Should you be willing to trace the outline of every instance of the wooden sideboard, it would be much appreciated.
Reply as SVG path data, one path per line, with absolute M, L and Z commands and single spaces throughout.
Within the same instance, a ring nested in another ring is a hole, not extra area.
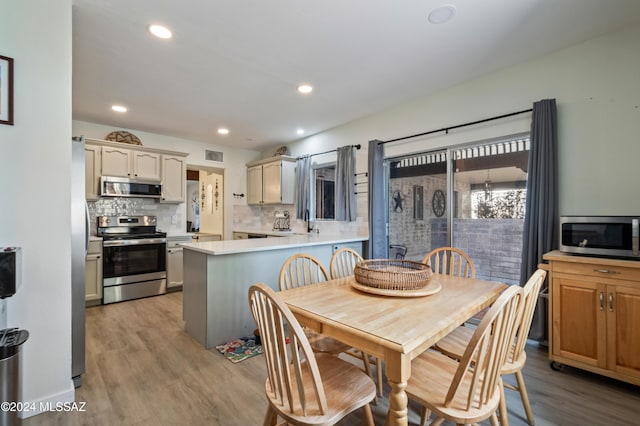
M 549 262 L 549 358 L 556 363 L 569 365 L 634 384 L 640 385 L 640 261 L 626 260 L 570 255 L 553 250 L 542 257 Z

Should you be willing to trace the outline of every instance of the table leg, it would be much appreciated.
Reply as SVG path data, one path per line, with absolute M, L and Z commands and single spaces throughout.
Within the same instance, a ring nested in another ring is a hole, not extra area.
M 385 357 L 386 369 L 385 367 L 388 382 L 391 388 L 389 396 L 389 409 L 386 421 L 386 424 L 390 426 L 408 426 L 408 399 L 405 390 L 410 373 L 411 365 L 409 356 L 397 353 L 387 353 Z

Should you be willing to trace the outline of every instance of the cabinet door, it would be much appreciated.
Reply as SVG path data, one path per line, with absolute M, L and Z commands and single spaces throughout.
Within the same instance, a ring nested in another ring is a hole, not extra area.
M 102 149 L 102 161 L 101 165 L 102 171 L 102 175 L 107 176 L 127 177 L 131 177 L 131 150 L 125 149 L 103 146 Z
M 86 256 L 85 269 L 85 301 L 93 301 L 102 299 L 103 288 L 102 277 L 102 259 L 100 254 L 89 254 Z
M 131 156 L 133 163 L 133 178 L 139 179 L 154 180 L 160 181 L 160 155 L 152 152 L 137 151 L 133 151 Z
M 85 191 L 87 200 L 98 200 L 100 197 L 100 187 L 101 165 L 101 147 L 92 145 L 85 145 Z
M 172 203 L 181 203 L 185 201 L 185 192 L 186 172 L 184 159 L 180 157 L 162 155 L 162 195 L 161 202 Z
M 606 368 L 606 334 L 605 285 L 562 278 L 554 278 L 553 283 L 553 325 L 553 354 L 575 360 L 595 367 Z
M 269 163 L 262 165 L 263 169 L 262 176 L 263 180 L 262 185 L 263 199 L 263 203 L 268 204 L 281 204 L 281 164 L 280 160 L 275 162 Z
M 640 288 L 620 285 L 608 285 L 606 299 L 607 321 L 607 345 L 608 349 L 607 356 L 608 369 L 624 374 L 640 378 L 640 332 Z
M 167 250 L 167 284 L 169 288 L 180 286 L 183 284 L 183 247 L 175 247 Z
M 261 204 L 263 200 L 262 187 L 263 176 L 262 173 L 262 165 L 256 165 L 258 166 L 247 167 L 247 204 Z

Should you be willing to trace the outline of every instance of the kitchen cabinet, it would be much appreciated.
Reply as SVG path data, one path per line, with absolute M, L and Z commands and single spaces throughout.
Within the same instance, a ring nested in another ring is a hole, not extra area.
M 186 167 L 184 157 L 169 155 L 162 155 L 162 196 L 159 202 L 168 203 L 181 203 L 185 201 L 186 173 Z
M 152 152 L 135 150 L 109 146 L 102 146 L 102 175 L 107 176 L 128 177 L 134 179 L 141 179 L 155 181 L 161 181 L 161 158 L 160 154 Z
M 203 242 L 216 241 L 220 241 L 221 239 L 221 235 L 215 234 L 197 233 L 199 234 L 194 234 L 192 237 L 192 242 Z
M 640 264 L 636 261 L 609 259 L 568 255 L 555 251 L 543 255 L 549 262 L 550 295 L 549 328 L 550 341 L 549 356 L 552 361 L 573 366 L 638 385 L 640 384 L 640 335 L 637 331 L 640 327 Z
M 296 159 L 292 157 L 281 156 L 258 161 L 247 164 L 247 200 L 248 204 L 294 204 L 295 160 Z
M 244 239 L 248 239 L 248 233 L 242 232 L 233 232 L 233 239 L 236 240 Z
M 90 202 L 100 199 L 100 176 L 109 176 L 124 177 L 162 183 L 162 195 L 159 201 L 163 203 L 185 203 L 186 191 L 186 153 L 151 148 L 95 139 L 88 139 L 85 148 L 85 171 L 86 197 Z
M 179 244 L 191 242 L 191 236 L 187 235 L 183 236 L 167 237 L 167 259 L 166 263 L 167 269 L 167 289 L 177 289 L 182 287 L 183 283 L 183 248 L 179 246 Z
M 85 144 L 85 190 L 86 200 L 93 201 L 100 199 L 100 188 L 101 166 L 101 147 L 93 145 Z
M 101 304 L 103 293 L 102 250 L 102 240 L 94 240 L 89 242 L 87 253 L 85 260 L 85 299 L 86 305 L 92 305 Z

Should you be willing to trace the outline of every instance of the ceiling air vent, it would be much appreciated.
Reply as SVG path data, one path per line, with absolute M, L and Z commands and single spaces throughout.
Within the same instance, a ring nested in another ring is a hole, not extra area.
M 223 152 L 207 150 L 205 150 L 205 159 L 208 160 L 212 161 L 223 162 Z

